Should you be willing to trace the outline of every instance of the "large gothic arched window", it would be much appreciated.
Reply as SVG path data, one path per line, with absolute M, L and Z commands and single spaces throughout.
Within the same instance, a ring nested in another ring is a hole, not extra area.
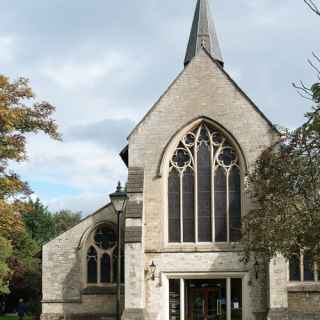
M 116 274 L 117 248 L 116 235 L 113 226 L 108 224 L 98 226 L 90 235 L 87 246 L 86 267 L 86 277 L 88 285 L 105 285 L 117 282 L 116 281 Z
M 186 134 L 179 143 L 170 160 L 168 182 L 168 192 L 169 242 L 236 242 L 240 240 L 241 234 L 241 184 L 239 158 L 235 149 L 229 140 L 218 130 L 206 122 L 202 122 Z

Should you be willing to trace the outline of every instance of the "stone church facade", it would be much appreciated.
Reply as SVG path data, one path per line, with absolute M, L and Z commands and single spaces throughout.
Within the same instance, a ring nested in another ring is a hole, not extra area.
M 278 140 L 278 133 L 272 124 L 224 70 L 224 65 L 214 24 L 210 14 L 207 0 L 198 0 L 184 64 L 185 68 L 128 136 L 128 145 L 120 154 L 128 169 L 127 193 L 129 198 L 125 214 L 121 222 L 123 243 L 122 298 L 123 320 L 145 319 L 156 320 L 207 320 L 320 319 L 320 299 L 317 273 L 307 269 L 302 258 L 291 265 L 279 256 L 266 266 L 252 262 L 248 264 L 241 263 L 242 251 L 240 242 L 241 216 L 245 215 L 253 204 L 244 191 L 245 177 L 263 150 Z M 75 319 L 115 319 L 116 307 L 116 216 L 109 203 L 43 247 L 43 287 L 42 320 Z

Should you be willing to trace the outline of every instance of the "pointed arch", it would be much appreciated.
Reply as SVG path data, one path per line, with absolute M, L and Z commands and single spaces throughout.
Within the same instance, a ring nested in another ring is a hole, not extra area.
M 117 230 L 116 225 L 108 221 L 100 221 L 88 230 L 87 230 L 82 243 L 82 247 L 80 251 L 83 254 L 82 258 L 83 278 L 85 287 L 91 286 L 98 287 L 112 286 L 116 277 L 115 262 L 117 258 Z M 123 275 L 121 279 L 124 279 Z
M 246 175 L 248 171 L 248 165 L 246 159 L 245 154 L 241 146 L 237 140 L 234 136 L 229 130 L 219 123 L 212 119 L 206 116 L 200 116 L 195 118 L 194 118 L 176 130 L 175 132 L 169 139 L 161 154 L 158 164 L 158 168 L 157 173 L 158 177 L 162 177 L 167 171 L 168 158 L 173 151 L 177 144 L 182 138 L 185 133 L 193 127 L 202 122 L 205 122 L 214 127 L 221 132 L 231 141 L 239 156 L 239 160 L 241 168 L 243 174 Z
M 202 243 L 221 242 L 239 242 L 241 235 L 241 209 L 242 205 L 241 188 L 241 179 L 244 167 L 246 168 L 245 161 L 239 146 L 231 136 L 214 123 L 203 118 L 199 118 L 182 130 L 172 140 L 164 154 L 161 166 L 166 174 L 167 183 L 168 242 L 175 243 L 198 242 Z

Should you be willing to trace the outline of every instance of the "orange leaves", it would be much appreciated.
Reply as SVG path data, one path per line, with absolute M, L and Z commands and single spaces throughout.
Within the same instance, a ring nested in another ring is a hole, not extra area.
M 30 191 L 27 185 L 16 175 L 9 171 L 8 165 L 9 161 L 22 161 L 26 159 L 26 135 L 30 133 L 37 133 L 41 132 L 46 134 L 52 138 L 59 140 L 60 138 L 57 125 L 52 116 L 56 108 L 47 102 L 43 102 L 39 103 L 34 100 L 34 94 L 27 79 L 21 78 L 12 82 L 6 77 L 0 74 L 0 200 L 7 200 L 21 194 L 28 195 Z
M 35 101 L 35 97 L 27 79 L 21 78 L 12 82 L 7 77 L 0 75 L 0 293 L 7 292 L 8 288 L 6 282 L 13 276 L 9 269 L 13 270 L 15 274 L 23 272 L 27 264 L 28 259 L 24 256 L 32 257 L 31 249 L 33 241 L 26 236 L 20 212 L 27 213 L 31 210 L 25 203 L 20 201 L 22 196 L 28 196 L 31 192 L 28 186 L 25 182 L 21 181 L 20 177 L 10 170 L 9 165 L 10 161 L 15 161 L 19 162 L 26 159 L 26 135 L 30 133 L 37 133 L 42 132 L 54 139 L 60 139 L 57 125 L 52 117 L 55 107 L 46 102 L 39 103 Z M 14 250 L 11 254 L 9 248 L 12 244 Z M 7 254 L 1 256 L 5 249 L 7 249 Z
M 4 235 L 7 238 L 11 239 L 14 235 L 17 232 L 22 231 L 24 227 L 21 218 L 20 214 L 18 210 L 19 209 L 19 205 L 12 204 L 8 204 L 0 199 L 0 235 Z

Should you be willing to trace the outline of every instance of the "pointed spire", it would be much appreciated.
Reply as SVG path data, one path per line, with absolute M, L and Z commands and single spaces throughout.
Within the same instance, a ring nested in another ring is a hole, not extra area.
M 188 45 L 184 62 L 185 66 L 194 58 L 202 47 L 206 49 L 214 59 L 218 61 L 223 67 L 223 60 L 215 27 L 210 11 L 209 7 L 208 0 L 197 0 L 197 3 L 193 22 L 192 26 Z

